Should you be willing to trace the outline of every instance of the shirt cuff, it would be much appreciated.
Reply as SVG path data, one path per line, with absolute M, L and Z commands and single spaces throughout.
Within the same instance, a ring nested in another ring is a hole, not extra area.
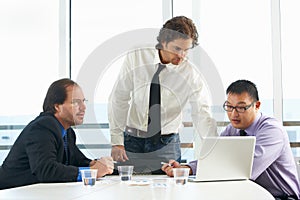
M 91 168 L 89 167 L 79 167 L 77 179 L 78 183 L 80 181 L 82 181 L 81 173 L 80 170 L 89 169 Z
M 192 174 L 195 175 L 196 175 L 196 170 L 197 172 L 196 168 L 197 170 L 197 160 L 193 160 L 195 161 L 192 161 L 187 164 L 192 170 Z
M 112 146 L 117 145 L 123 145 L 124 147 L 124 139 L 123 134 L 119 135 L 111 135 L 111 144 Z

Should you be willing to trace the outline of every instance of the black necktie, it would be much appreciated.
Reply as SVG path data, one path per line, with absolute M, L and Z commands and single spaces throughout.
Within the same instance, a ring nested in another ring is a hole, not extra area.
M 161 131 L 161 110 L 160 103 L 161 99 L 160 92 L 160 87 L 159 74 L 165 67 L 165 65 L 159 64 L 159 66 L 157 70 L 152 79 L 150 89 L 149 100 L 149 104 L 148 123 L 148 127 L 147 131 L 150 137 L 156 135 L 160 135 Z
M 69 157 L 68 152 L 68 145 L 67 138 L 67 134 L 65 134 L 63 138 L 64 145 L 64 149 L 66 157 L 65 164 L 68 165 L 69 164 L 68 157 Z
M 241 130 L 239 132 L 241 137 L 242 136 L 246 136 L 248 134 L 244 131 L 246 130 Z

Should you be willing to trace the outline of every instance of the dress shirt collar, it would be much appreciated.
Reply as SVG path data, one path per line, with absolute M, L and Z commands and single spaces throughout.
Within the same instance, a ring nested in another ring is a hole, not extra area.
M 244 130 L 246 131 L 248 136 L 255 136 L 255 131 L 257 126 L 257 122 L 258 122 L 262 115 L 262 113 L 258 113 L 255 119 L 251 125 L 246 129 Z
M 154 58 L 154 64 L 162 63 L 161 62 L 159 55 L 159 50 L 156 50 L 156 52 Z
M 60 122 L 59 123 L 61 129 L 62 137 L 63 138 L 66 134 L 67 132 L 64 128 Z

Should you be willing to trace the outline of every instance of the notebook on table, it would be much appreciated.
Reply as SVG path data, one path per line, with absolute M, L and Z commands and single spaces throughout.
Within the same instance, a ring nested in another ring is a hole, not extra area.
M 245 180 L 250 178 L 252 170 L 253 159 L 254 155 L 255 141 L 256 141 L 254 136 L 226 136 L 222 137 L 208 137 L 203 139 L 200 150 L 200 155 L 198 159 L 197 169 L 196 176 L 188 178 L 191 182 L 209 181 Z

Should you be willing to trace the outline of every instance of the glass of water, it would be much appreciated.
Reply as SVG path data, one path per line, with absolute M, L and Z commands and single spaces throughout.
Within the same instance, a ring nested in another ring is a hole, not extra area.
M 134 166 L 118 166 L 118 170 L 121 181 L 127 181 L 131 180 L 132 175 Z
M 173 168 L 174 180 L 177 185 L 185 185 L 187 183 L 190 170 L 189 168 Z
M 97 174 L 97 169 L 84 169 L 86 170 L 81 170 L 82 182 L 83 182 L 85 186 L 94 186 L 96 182 Z

